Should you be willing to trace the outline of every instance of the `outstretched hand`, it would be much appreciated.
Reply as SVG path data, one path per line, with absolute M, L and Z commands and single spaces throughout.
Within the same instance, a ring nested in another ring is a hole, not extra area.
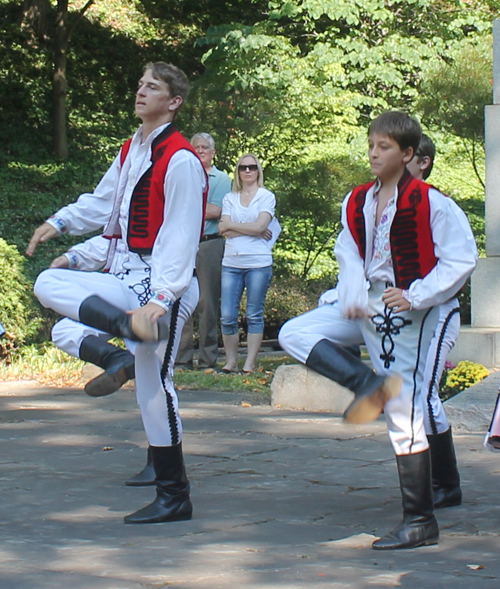
M 51 239 L 56 236 L 58 232 L 53 226 L 46 222 L 39 227 L 35 230 L 31 238 L 26 251 L 26 255 L 32 256 L 36 248 L 39 243 L 43 243 Z

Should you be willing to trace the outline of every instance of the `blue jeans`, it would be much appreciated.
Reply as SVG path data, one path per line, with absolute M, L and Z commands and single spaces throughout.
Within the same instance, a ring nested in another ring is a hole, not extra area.
M 244 289 L 247 288 L 247 299 L 246 316 L 249 333 L 263 334 L 264 326 L 264 304 L 266 296 L 272 277 L 272 266 L 257 268 L 247 268 L 243 269 L 223 266 L 221 284 L 221 327 L 223 335 L 233 335 L 238 333 L 238 324 L 239 308 Z

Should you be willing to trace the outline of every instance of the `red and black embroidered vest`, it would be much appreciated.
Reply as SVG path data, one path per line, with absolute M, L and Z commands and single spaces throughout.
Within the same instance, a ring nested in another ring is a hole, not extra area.
M 190 143 L 175 128 L 171 123 L 165 130 L 156 137 L 152 144 L 151 166 L 139 180 L 135 187 L 131 198 L 127 236 L 128 247 L 131 251 L 141 254 L 150 254 L 160 228 L 163 222 L 165 198 L 164 189 L 164 182 L 170 160 L 175 153 L 182 149 L 186 149 L 198 157 Z M 131 138 L 122 146 L 121 155 L 122 166 L 130 149 Z M 208 192 L 208 178 L 203 196 L 203 217 L 201 229 L 203 233 L 205 212 Z
M 414 280 L 424 278 L 434 267 L 438 260 L 435 254 L 430 220 L 429 185 L 413 177 L 409 172 L 405 172 L 398 184 L 397 210 L 390 231 L 390 239 L 394 273 L 397 287 L 407 290 Z M 367 191 L 375 184 L 372 182 L 355 188 L 347 204 L 347 220 L 349 228 L 358 247 L 361 257 L 365 260 L 366 252 L 366 238 L 365 221 L 363 212 Z

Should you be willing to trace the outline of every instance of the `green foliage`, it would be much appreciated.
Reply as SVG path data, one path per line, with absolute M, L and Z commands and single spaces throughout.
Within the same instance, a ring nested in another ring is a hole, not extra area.
M 444 384 L 441 389 L 440 395 L 443 400 L 450 398 L 462 391 L 479 382 L 488 376 L 489 372 L 487 368 L 480 364 L 469 361 L 461 361 L 453 368 L 444 373 Z
M 81 383 L 82 370 L 84 363 L 80 360 L 70 356 L 50 343 L 42 343 L 44 344 L 24 346 L 12 352 L 9 363 L 0 363 L 0 381 L 13 380 L 37 380 L 43 384 L 59 386 L 70 386 Z
M 440 129 L 445 129 L 457 136 L 472 140 L 482 139 L 484 135 L 484 106 L 492 102 L 492 39 L 490 35 L 463 40 L 460 44 L 455 44 L 437 61 L 430 63 L 423 74 L 423 84 L 419 105 L 422 110 L 424 118 L 428 123 Z
M 314 281 L 305 281 L 295 277 L 288 278 L 274 278 L 268 291 L 266 299 L 264 312 L 265 324 L 265 330 L 264 334 L 267 339 L 275 339 L 280 328 L 284 322 L 291 318 L 304 313 L 316 307 L 319 296 L 326 290 L 332 287 L 332 283 L 325 279 Z M 246 299 L 243 299 L 240 310 L 240 324 L 245 326 L 244 313 Z
M 21 345 L 36 334 L 41 322 L 37 316 L 37 312 L 32 295 L 32 283 L 24 276 L 24 261 L 15 247 L 7 244 L 4 240 L 0 238 L 0 321 L 6 329 L 6 336 L 0 340 L 0 358 L 8 360 L 13 349 Z

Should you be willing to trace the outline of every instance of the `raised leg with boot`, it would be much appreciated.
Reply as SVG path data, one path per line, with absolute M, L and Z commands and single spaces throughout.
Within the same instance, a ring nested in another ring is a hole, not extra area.
M 125 484 L 128 486 L 151 486 L 155 484 L 156 474 L 154 468 L 151 448 L 149 445 L 147 453 L 147 459 L 146 466 L 138 473 L 126 481 Z
M 133 355 L 128 351 L 117 347 L 96 336 L 90 335 L 84 338 L 80 346 L 79 355 L 81 359 L 103 368 L 104 372 L 88 382 L 85 386 L 85 392 L 89 395 L 95 397 L 100 397 L 109 395 L 120 389 L 127 381 L 135 378 L 135 360 Z
M 190 488 L 185 469 L 182 451 L 182 444 L 174 446 L 160 447 L 150 446 L 156 478 L 156 498 L 152 503 L 136 512 L 125 517 L 125 523 L 159 523 L 192 519 L 192 505 L 189 494 Z
M 388 534 L 373 543 L 372 547 L 377 550 L 389 550 L 414 548 L 426 545 L 437 544 L 439 537 L 439 528 L 433 512 L 433 500 L 431 474 L 430 450 L 425 451 L 415 454 L 396 456 L 402 496 L 403 510 L 403 520 L 397 527 Z
M 123 310 L 118 308 L 96 295 L 92 295 L 84 300 L 81 304 L 79 310 L 79 319 L 82 323 L 118 337 L 128 338 L 133 341 L 156 341 L 168 339 L 169 333 L 169 323 L 167 319 L 162 317 L 157 321 L 152 324 L 149 319 L 135 315 L 129 315 Z
M 399 395 L 402 384 L 402 379 L 399 375 L 383 376 L 378 375 L 353 354 L 329 340 L 323 339 L 313 347 L 306 361 L 308 367 L 328 378 L 349 389 L 355 394 L 355 398 L 344 413 L 344 419 L 350 423 L 363 424 L 374 420 L 381 414 L 387 401 Z
M 453 442 L 451 428 L 445 432 L 440 434 L 427 435 L 430 447 L 432 470 L 432 480 L 434 496 L 434 508 L 436 509 L 462 505 L 462 492 L 460 486 L 460 479 Z

